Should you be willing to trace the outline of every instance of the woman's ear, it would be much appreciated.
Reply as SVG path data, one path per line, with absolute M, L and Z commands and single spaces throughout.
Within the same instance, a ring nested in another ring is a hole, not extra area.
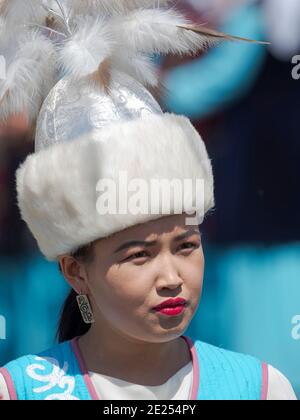
M 69 284 L 78 294 L 88 294 L 88 289 L 87 276 L 86 269 L 83 263 L 80 262 L 72 256 L 68 255 L 64 255 L 59 257 L 59 262 L 61 269 L 62 273 Z

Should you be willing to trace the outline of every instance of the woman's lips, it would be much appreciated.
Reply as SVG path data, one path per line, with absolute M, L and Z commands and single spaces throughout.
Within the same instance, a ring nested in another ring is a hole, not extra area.
M 169 299 L 163 302 L 159 305 L 154 308 L 154 310 L 165 315 L 172 316 L 178 315 L 179 314 L 183 312 L 186 306 L 187 302 L 185 299 L 181 298 L 177 298 L 175 299 Z
M 180 314 L 184 311 L 185 307 L 185 305 L 178 305 L 180 306 L 172 307 L 167 307 L 157 310 L 157 312 L 158 312 L 165 315 L 170 316 L 175 316 Z

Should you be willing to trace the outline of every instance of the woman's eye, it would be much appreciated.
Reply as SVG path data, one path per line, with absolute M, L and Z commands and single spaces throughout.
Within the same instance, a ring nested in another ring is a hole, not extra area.
M 145 257 L 149 256 L 148 255 L 145 251 L 141 251 L 139 252 L 138 252 L 134 254 L 133 254 L 125 259 L 125 261 L 127 261 L 133 259 L 137 259 Z
M 180 248 L 184 250 L 187 249 L 193 249 L 198 248 L 198 244 L 193 243 L 189 242 L 187 243 L 185 243 L 180 246 Z

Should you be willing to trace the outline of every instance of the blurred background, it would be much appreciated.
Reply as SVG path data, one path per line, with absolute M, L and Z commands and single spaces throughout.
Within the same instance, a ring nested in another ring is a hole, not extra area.
M 216 187 L 216 208 L 207 218 L 202 228 L 206 263 L 205 285 L 202 302 L 186 334 L 225 348 L 254 355 L 268 362 L 283 372 L 289 379 L 300 399 L 300 331 L 295 320 L 300 320 L 300 147 L 299 127 L 300 117 L 300 81 L 295 67 L 300 49 L 300 2 L 296 0 L 178 0 L 177 4 L 191 20 L 202 22 L 229 33 L 272 42 L 270 47 L 240 43 L 226 43 L 192 58 L 155 57 L 166 90 L 159 100 L 165 111 L 188 115 L 204 139 L 213 163 Z M 36 353 L 53 345 L 60 308 L 69 289 L 55 265 L 45 261 L 21 218 L 17 207 L 15 187 L 15 171 L 28 154 L 33 152 L 33 129 L 27 125 L 25 115 L 14 116 L 6 125 L 0 126 L 0 365 L 26 353 Z

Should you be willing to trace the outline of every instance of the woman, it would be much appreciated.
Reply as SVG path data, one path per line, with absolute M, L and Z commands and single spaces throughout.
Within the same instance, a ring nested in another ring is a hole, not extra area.
M 51 90 L 38 117 L 35 144 L 36 152 L 27 158 L 17 172 L 18 203 L 22 215 L 47 259 L 57 261 L 72 290 L 65 304 L 59 328 L 59 344 L 39 355 L 28 355 L 9 363 L 1 370 L 0 389 L 4 399 L 46 400 L 61 399 L 200 399 L 250 399 L 295 398 L 286 379 L 274 369 L 252 357 L 229 352 L 198 341 L 193 342 L 183 335 L 197 309 L 201 295 L 204 265 L 200 228 L 203 218 L 214 206 L 212 167 L 204 143 L 187 118 L 164 113 L 151 95 L 136 79 L 151 80 L 149 70 L 150 62 L 140 55 L 140 51 L 192 51 L 196 45 L 203 44 L 203 35 L 193 34 L 190 28 L 178 28 L 186 23 L 169 9 L 136 10 L 136 2 L 91 2 L 91 6 L 115 7 L 108 14 L 110 37 L 102 35 L 101 46 L 97 37 L 88 45 L 88 35 L 95 32 L 99 25 L 98 14 L 91 20 L 94 8 L 86 17 L 77 2 L 73 0 L 69 12 L 60 9 L 64 28 L 50 20 L 57 34 L 70 39 L 60 42 L 59 53 L 67 73 Z M 130 27 L 136 38 L 124 39 Z M 88 62 L 77 67 L 82 54 Z M 150 7 L 153 1 L 144 1 L 142 5 Z M 131 54 L 121 55 L 125 46 Z M 141 28 L 141 18 L 148 26 Z M 169 30 L 164 26 L 168 17 Z M 6 102 L 7 112 L 12 103 Z M 30 116 L 34 113 L 29 102 Z M 12 94 L 8 91 L 4 101 Z
M 197 341 L 193 343 L 183 335 L 197 309 L 201 295 L 204 266 L 204 259 L 199 229 L 185 225 L 185 214 L 169 216 L 134 226 L 84 247 L 75 254 L 60 256 L 60 265 L 64 276 L 73 289 L 65 305 L 60 324 L 59 337 L 62 344 L 72 340 L 71 345 L 61 344 L 55 351 L 45 352 L 41 359 L 29 356 L 12 363 L 3 371 L 7 386 L 2 377 L 1 390 L 6 399 L 25 396 L 29 399 L 157 399 L 161 400 L 174 399 L 184 400 L 193 399 L 255 399 L 259 397 L 273 399 L 293 399 L 294 394 L 287 380 L 277 371 L 249 357 L 226 352 Z M 76 304 L 76 294 L 89 296 L 92 308 L 93 324 L 84 324 Z M 15 369 L 20 367 L 28 372 L 24 384 L 17 382 L 21 379 Z M 158 306 L 170 300 L 164 310 L 159 310 Z M 46 361 L 53 356 L 58 362 Z M 15 392 L 11 382 L 18 384 Z M 267 375 L 270 381 L 267 387 Z

